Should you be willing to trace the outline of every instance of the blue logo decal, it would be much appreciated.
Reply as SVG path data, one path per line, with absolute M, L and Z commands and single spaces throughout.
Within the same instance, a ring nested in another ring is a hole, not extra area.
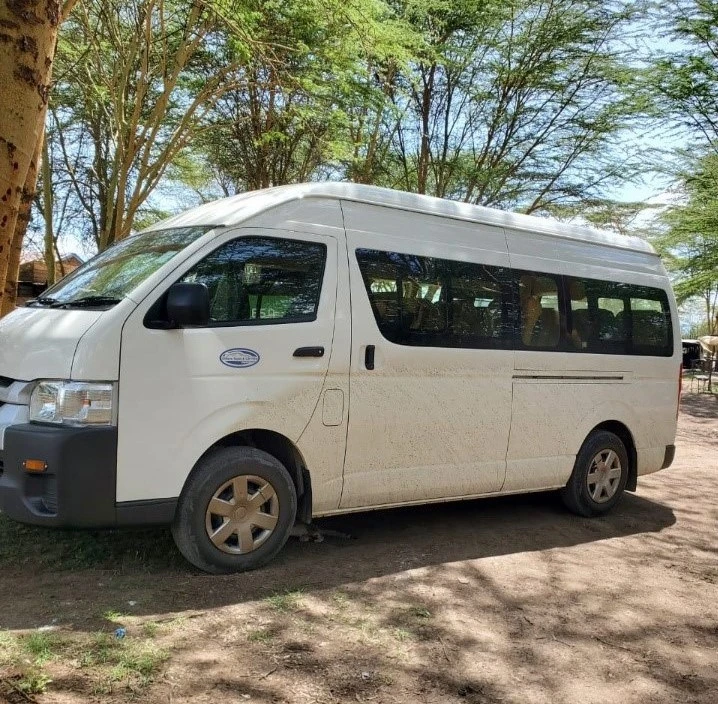
M 260 357 L 258 353 L 250 349 L 242 348 L 234 348 L 224 351 L 219 358 L 224 365 L 235 368 L 246 368 L 254 366 L 260 361 Z

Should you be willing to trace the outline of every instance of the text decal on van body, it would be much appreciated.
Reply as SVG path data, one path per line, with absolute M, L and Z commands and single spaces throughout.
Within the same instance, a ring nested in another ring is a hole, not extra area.
M 245 368 L 255 366 L 260 360 L 260 355 L 256 352 L 250 349 L 242 348 L 234 348 L 224 351 L 219 358 L 224 365 L 235 368 Z

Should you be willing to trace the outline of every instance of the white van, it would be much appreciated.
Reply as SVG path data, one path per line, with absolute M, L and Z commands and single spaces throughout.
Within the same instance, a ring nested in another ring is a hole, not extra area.
M 0 322 L 0 509 L 16 520 L 40 525 L 88 527 L 170 523 L 179 549 L 192 564 L 211 573 L 247 570 L 265 563 L 282 548 L 295 522 L 344 512 L 559 488 L 568 507 L 583 516 L 601 515 L 614 506 L 624 490 L 635 491 L 637 477 L 669 466 L 673 458 L 682 348 L 675 302 L 662 262 L 645 241 L 422 196 L 350 184 L 306 184 L 254 192 L 201 206 L 121 241 Z

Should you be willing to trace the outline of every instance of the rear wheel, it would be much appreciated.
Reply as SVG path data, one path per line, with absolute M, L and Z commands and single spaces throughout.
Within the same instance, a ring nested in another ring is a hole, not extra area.
M 627 451 L 622 441 L 615 435 L 607 431 L 596 431 L 587 438 L 577 456 L 572 475 L 561 493 L 562 498 L 566 506 L 575 513 L 588 517 L 602 515 L 609 511 L 618 503 L 627 483 L 629 467 Z
M 262 566 L 274 557 L 286 542 L 295 519 L 297 502 L 294 484 L 287 470 L 277 459 L 265 452 L 252 448 L 232 447 L 219 449 L 200 461 L 191 474 L 181 495 L 172 529 L 176 545 L 186 559 L 201 570 L 212 573 L 225 573 L 246 571 Z

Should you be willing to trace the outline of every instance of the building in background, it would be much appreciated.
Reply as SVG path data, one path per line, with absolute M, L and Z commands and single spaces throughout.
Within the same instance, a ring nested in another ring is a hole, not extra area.
M 17 305 L 23 305 L 26 301 L 42 294 L 48 286 L 47 266 L 43 260 L 32 260 L 21 263 L 19 270 Z M 55 281 L 59 280 L 79 267 L 84 261 L 80 256 L 71 252 L 56 263 Z

